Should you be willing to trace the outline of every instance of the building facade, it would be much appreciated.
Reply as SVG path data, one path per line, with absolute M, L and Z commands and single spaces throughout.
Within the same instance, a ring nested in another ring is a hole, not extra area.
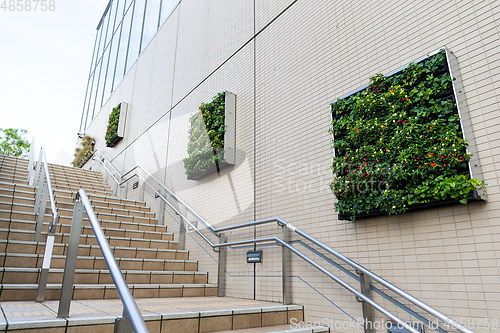
M 280 217 L 445 314 L 467 325 L 475 332 L 497 332 L 500 326 L 500 190 L 498 181 L 500 156 L 500 46 L 499 39 L 500 3 L 496 1 L 366 1 L 242 0 L 238 1 L 216 0 L 112 0 L 99 24 L 80 130 L 96 139 L 96 145 L 122 174 L 139 163 L 214 226 L 220 227 L 274 217 Z M 332 171 L 331 102 L 369 83 L 369 78 L 378 73 L 387 74 L 445 46 L 457 57 L 482 177 L 486 184 L 487 203 L 457 204 L 390 216 L 386 215 L 351 221 L 340 220 L 334 208 L 335 199 L 329 186 L 334 177 Z M 199 111 L 199 106 L 225 91 L 235 94 L 235 164 L 197 180 L 187 180 L 184 161 L 188 156 L 190 118 Z M 291 257 L 292 267 L 287 277 L 291 283 L 291 301 L 304 306 L 307 320 L 339 325 L 363 319 L 362 307 L 352 294 L 298 258 Z M 273 301 L 282 300 L 282 247 L 267 245 L 255 247 L 263 253 L 263 263 L 246 264 L 246 253 L 255 246 L 227 249 L 226 296 Z M 323 251 L 292 235 L 291 244 L 355 287 L 359 286 L 354 270 Z M 200 260 L 200 269 L 209 271 L 211 282 L 217 279 L 217 256 L 194 231 L 187 231 L 186 246 L 192 258 Z M 372 298 L 406 320 L 412 320 L 420 310 L 376 283 L 372 283 Z M 104 138 L 111 110 L 123 101 L 128 104 L 124 138 L 112 148 L 106 148 Z M 227 232 L 228 241 L 281 235 L 281 230 L 273 225 Z M 164 222 L 176 231 L 179 219 L 168 209 Z M 145 201 L 158 208 L 158 200 L 151 189 L 145 189 Z M 127 193 L 129 199 L 139 195 L 130 183 Z M 362 328 L 350 326 L 344 332 L 361 332 Z M 376 311 L 375 318 L 380 321 L 388 319 Z

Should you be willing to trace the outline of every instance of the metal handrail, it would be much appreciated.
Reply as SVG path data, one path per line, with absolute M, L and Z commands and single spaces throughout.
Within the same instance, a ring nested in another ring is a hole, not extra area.
M 116 287 L 124 308 L 123 317 L 115 321 L 115 332 L 121 331 L 118 327 L 128 321 L 136 333 L 149 333 L 143 318 L 123 276 L 109 245 L 89 200 L 84 190 L 80 189 L 76 196 L 71 229 L 64 272 L 58 314 L 58 318 L 65 318 L 69 316 L 69 312 L 75 273 L 81 229 L 83 221 L 83 209 L 86 212 L 111 276 Z
M 143 318 L 125 281 L 89 200 L 84 190 L 80 189 L 76 197 L 71 230 L 66 259 L 58 313 L 58 317 L 68 317 L 72 293 L 80 235 L 83 219 L 83 209 L 85 210 L 111 275 L 124 306 L 124 317 L 115 321 L 115 327 L 126 326 L 129 322 L 136 333 L 149 333 Z M 39 242 L 45 214 L 47 195 L 49 199 L 53 218 L 49 225 L 42 266 L 37 293 L 37 301 L 44 301 L 54 242 L 56 225 L 59 217 L 55 203 L 45 149 L 42 145 L 38 161 L 36 166 L 35 187 L 38 187 L 35 204 L 35 212 L 39 211 L 35 234 L 35 241 Z M 35 153 L 30 151 L 30 166 L 34 166 Z M 28 181 L 32 180 L 30 171 Z M 123 331 L 126 329 L 119 329 L 115 332 Z
M 430 306 L 404 291 L 381 277 L 336 251 L 289 223 L 278 217 L 250 222 L 216 229 L 204 219 L 143 167 L 141 165 L 137 165 L 122 175 L 113 167 L 123 180 L 119 184 L 120 186 L 136 176 L 153 189 L 157 196 L 160 198 L 172 209 L 215 250 L 217 248 L 267 242 L 274 242 L 287 248 L 291 251 L 353 293 L 360 299 L 368 303 L 413 333 L 418 333 L 418 331 L 380 306 L 369 298 L 356 290 L 312 260 L 307 257 L 280 238 L 274 237 L 258 239 L 254 239 L 228 243 L 215 244 L 208 239 L 193 223 L 176 208 L 158 191 L 146 180 L 139 173 L 130 174 L 137 169 L 141 169 L 170 195 L 177 202 L 182 205 L 194 216 L 201 221 L 215 234 L 220 237 L 222 232 L 232 230 L 275 222 L 281 227 L 286 227 L 292 231 L 310 241 L 323 249 L 332 254 L 352 267 L 358 272 L 366 275 L 430 314 L 441 320 L 451 327 L 463 333 L 474 333 L 474 332 Z M 102 153 L 96 149 L 108 164 L 112 165 Z M 103 161 L 99 159 L 100 163 L 104 165 Z
M 51 208 L 52 219 L 49 225 L 43 259 L 36 299 L 38 301 L 42 301 L 44 300 L 48 276 L 52 255 L 55 237 L 55 231 L 59 216 L 56 208 L 47 160 L 44 146 L 42 146 L 38 161 L 36 165 L 36 173 L 34 178 L 31 178 L 32 169 L 30 170 L 29 177 L 29 181 L 34 181 L 37 187 L 37 191 L 34 208 L 34 212 L 38 214 L 35 231 L 35 242 L 39 242 L 40 240 L 46 208 L 47 196 L 48 196 Z M 30 165 L 35 165 L 33 160 L 35 154 L 30 152 Z M 43 170 L 42 167 L 42 160 L 43 162 Z

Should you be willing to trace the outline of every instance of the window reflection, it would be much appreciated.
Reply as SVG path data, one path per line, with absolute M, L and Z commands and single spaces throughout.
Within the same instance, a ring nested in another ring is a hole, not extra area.
M 179 0 L 162 0 L 161 7 L 161 13 L 160 22 L 160 26 L 163 25 L 163 24 L 169 16 L 173 10 L 179 2 Z
M 161 0 L 147 0 L 147 4 L 145 16 L 143 34 L 141 47 L 140 52 L 142 53 L 146 47 L 150 42 L 156 33 L 158 29 L 160 9 Z
M 126 64 L 126 72 L 128 72 L 135 62 L 139 55 L 141 38 L 142 34 L 143 21 L 145 8 L 146 0 L 135 0 L 133 15 L 132 26 L 130 36 L 129 45 L 128 56 Z
M 114 80 L 113 88 L 112 90 L 114 91 L 123 78 L 125 69 L 125 63 L 127 56 L 128 43 L 129 37 L 130 29 L 132 14 L 132 7 L 126 14 L 124 19 L 122 23 L 121 33 L 118 51 L 118 55 Z
M 110 7 L 97 30 L 94 46 L 94 52 L 92 56 L 89 76 L 83 110 L 80 131 L 86 128 L 105 103 L 124 77 L 153 38 L 161 25 L 165 22 L 180 0 L 112 0 Z

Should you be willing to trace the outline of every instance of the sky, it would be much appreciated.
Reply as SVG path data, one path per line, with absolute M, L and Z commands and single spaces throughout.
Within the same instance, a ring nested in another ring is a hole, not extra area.
M 0 7 L 0 128 L 23 128 L 29 132 L 24 137 L 30 141 L 35 135 L 37 151 L 44 144 L 48 162 L 71 162 L 77 143 L 77 135 L 79 128 L 97 26 L 109 0 L 59 0 L 51 1 L 54 5 L 54 10 L 42 11 L 39 1 L 37 10 L 33 11 L 36 1 L 31 1 L 31 12 L 25 9 L 26 0 L 15 0 L 23 10 L 9 11 L 9 1 L 6 1 L 7 8 Z M 0 0 L 0 5 L 5 7 L 4 0 Z M 46 0 L 44 4 L 50 3 Z

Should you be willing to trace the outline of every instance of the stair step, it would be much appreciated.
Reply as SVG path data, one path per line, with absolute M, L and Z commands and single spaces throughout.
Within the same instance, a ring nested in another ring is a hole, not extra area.
M 217 292 L 217 285 L 213 284 L 127 284 L 134 298 L 158 298 L 181 297 L 193 297 L 216 296 Z M 73 289 L 72 300 L 118 299 L 119 295 L 114 284 L 74 284 Z M 11 301 L 28 301 L 36 299 L 38 284 L 1 284 L 2 289 L 0 295 L 0 302 Z M 47 289 L 45 297 L 46 300 L 59 300 L 61 288 L 61 284 L 47 284 Z
M 102 228 L 106 235 L 111 236 L 126 237 L 152 239 L 156 239 L 173 240 L 173 234 L 166 232 L 166 226 L 128 222 L 110 221 L 102 220 L 99 221 Z M 0 228 L 9 229 L 13 229 L 34 231 L 36 227 L 36 221 L 30 221 L 0 218 Z M 58 222 L 55 232 L 62 233 L 69 233 L 72 225 Z M 83 224 L 82 234 L 92 234 L 90 223 L 87 219 Z M 47 233 L 49 222 L 44 222 L 42 229 L 42 233 Z
M 115 257 L 117 263 L 122 270 L 145 270 L 168 271 L 198 271 L 198 262 L 194 260 L 166 259 L 154 259 Z M 0 253 L 0 267 L 13 267 L 24 268 L 28 267 L 35 268 L 39 268 L 42 266 L 43 254 L 7 253 Z M 107 269 L 107 264 L 102 256 L 77 256 L 76 269 Z M 66 257 L 65 255 L 52 255 L 51 268 L 64 268 Z
M 298 324 L 290 324 L 286 325 L 282 325 L 262 327 L 255 328 L 241 329 L 226 331 L 218 332 L 221 333 L 237 333 L 235 332 L 242 333 L 317 333 L 330 332 L 330 329 L 328 327 L 320 326 L 314 326 L 310 328 L 306 327 L 306 324 L 303 324 L 304 328 L 299 328 Z
M 149 239 L 142 238 L 122 237 L 112 236 L 106 235 L 106 238 L 110 246 L 134 247 L 138 247 L 146 249 L 177 249 L 178 243 L 171 240 Z M 0 239 L 5 240 L 24 241 L 28 242 L 34 240 L 35 231 L 10 229 L 0 229 Z M 99 245 L 91 227 L 85 227 L 83 230 L 88 234 L 82 233 L 81 232 L 79 245 Z M 55 233 L 54 243 L 58 244 L 63 244 L 65 245 L 69 243 L 69 233 Z M 42 242 L 46 242 L 47 233 L 42 233 L 40 240 Z M 169 238 L 173 238 L 172 234 L 163 233 Z
M 128 284 L 208 284 L 208 272 L 163 271 L 122 270 L 122 274 Z M 27 268 L 5 267 L 0 269 L 0 278 L 2 284 L 37 284 L 39 280 L 41 269 L 37 268 Z M 75 273 L 74 284 L 113 284 L 112 277 L 107 269 L 102 270 L 88 269 L 77 269 Z M 63 279 L 64 269 L 51 268 L 49 271 L 48 280 L 48 284 L 61 284 Z
M 158 249 L 131 247 L 110 246 L 111 250 L 115 257 L 128 258 L 155 259 L 167 259 L 188 260 L 188 251 L 172 249 Z M 44 242 L 35 243 L 37 242 L 10 240 L 0 240 L 0 253 L 21 253 L 44 254 L 45 244 Z M 101 256 L 101 248 L 97 245 L 80 244 L 78 250 L 78 256 Z M 66 255 L 67 244 L 55 243 L 53 250 L 53 255 Z

